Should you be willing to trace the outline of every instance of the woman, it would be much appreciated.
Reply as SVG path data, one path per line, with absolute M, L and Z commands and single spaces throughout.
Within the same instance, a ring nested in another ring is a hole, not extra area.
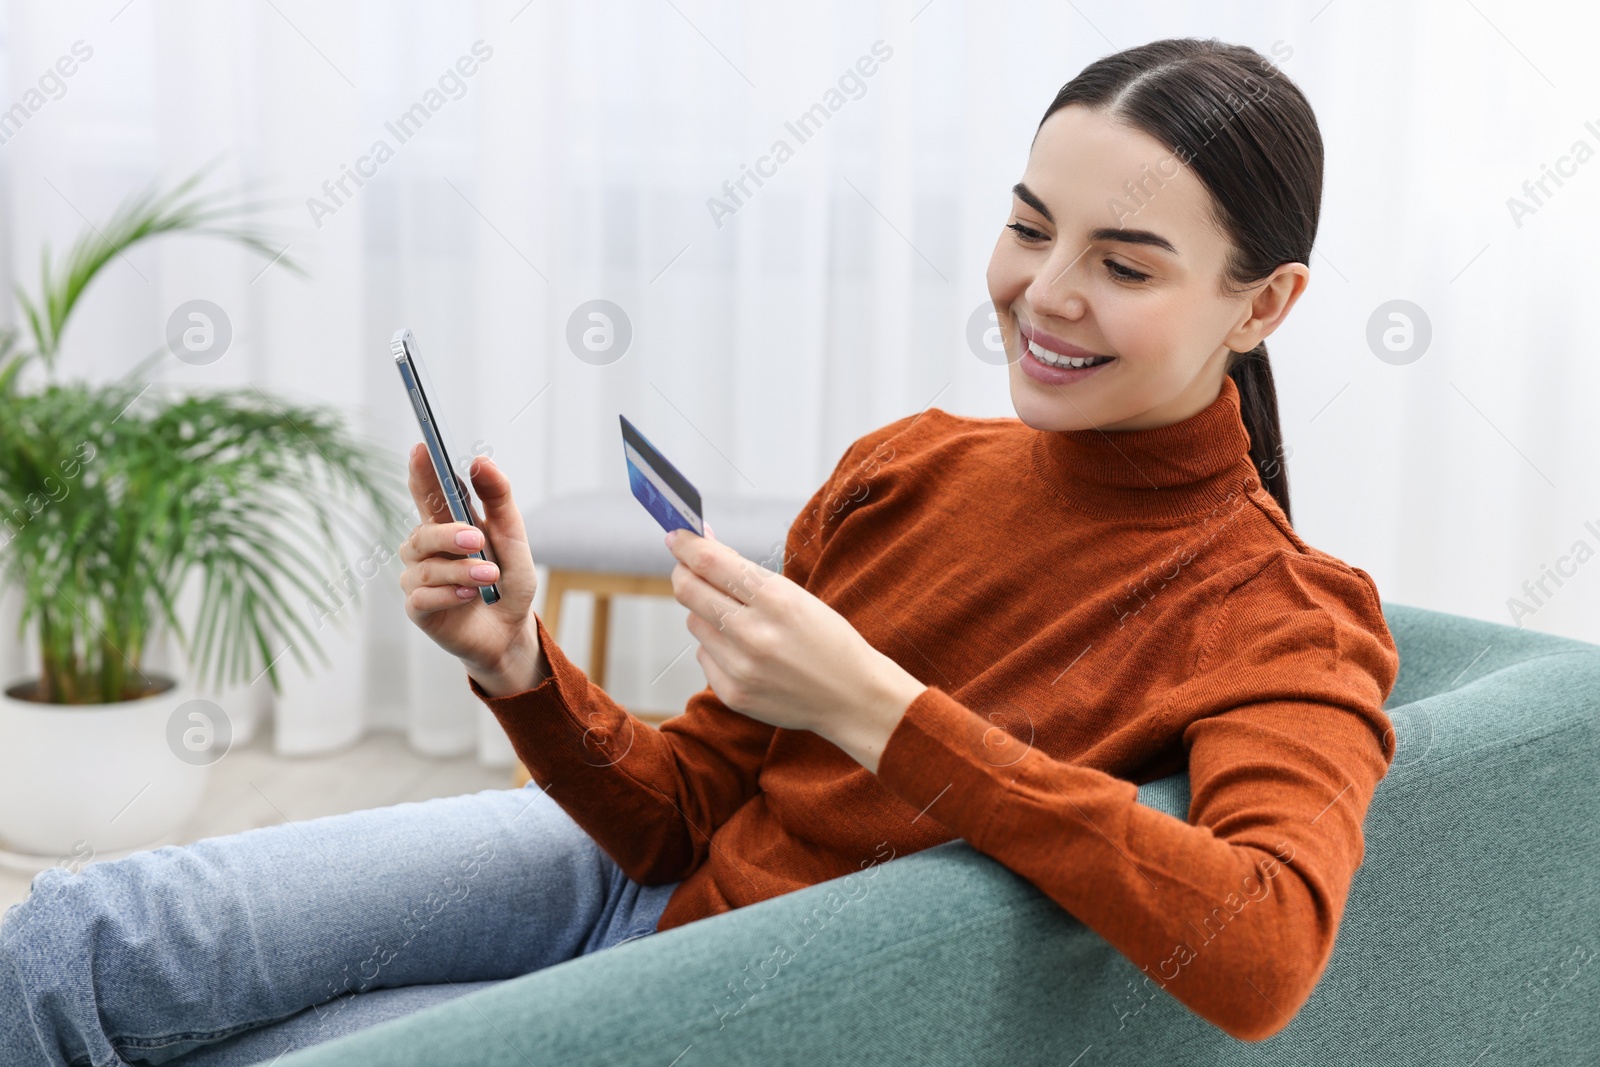
M 643 727 L 573 666 L 533 612 L 535 565 L 506 477 L 485 459 L 472 471 L 499 566 L 467 560 L 483 535 L 448 518 L 422 448 L 410 456 L 411 488 L 425 519 L 402 547 L 407 616 L 465 664 L 470 687 L 497 716 L 535 780 L 527 787 L 361 812 L 199 842 L 39 879 L 0 937 L 0 1060 L 58 1065 L 81 1053 L 246 1064 L 574 956 L 823 881 L 960 836 L 1034 883 L 1200 1016 L 1241 1039 L 1261 1040 L 1285 1026 L 1323 973 L 1362 846 L 1364 812 L 1395 751 L 1383 705 L 1399 665 L 1370 576 L 1304 543 L 1293 531 L 1266 345 L 1306 287 L 1321 195 L 1321 138 L 1301 93 L 1250 48 L 1170 39 L 1102 58 L 1065 86 L 1043 117 L 988 270 L 1018 419 L 969 419 L 934 409 L 890 423 L 854 443 L 790 529 L 779 575 L 707 537 L 672 536 L 673 584 L 710 685 L 658 731 Z M 1188 767 L 1193 796 L 1188 823 L 1136 803 L 1137 785 Z M 486 606 L 475 590 L 498 580 L 503 598 Z

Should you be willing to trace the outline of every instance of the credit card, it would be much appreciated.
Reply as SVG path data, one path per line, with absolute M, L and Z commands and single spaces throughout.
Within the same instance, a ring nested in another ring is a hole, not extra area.
M 704 537 L 701 494 L 638 430 L 626 417 L 619 415 L 631 492 L 666 531 L 684 528 Z

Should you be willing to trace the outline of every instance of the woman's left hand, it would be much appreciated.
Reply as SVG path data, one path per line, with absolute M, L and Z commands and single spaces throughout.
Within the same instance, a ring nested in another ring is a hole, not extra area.
M 665 539 L 678 562 L 671 575 L 675 598 L 688 609 L 687 628 L 700 644 L 697 657 L 716 696 L 731 709 L 777 727 L 808 730 L 829 739 L 875 772 L 881 749 L 908 706 L 926 687 L 891 659 L 871 646 L 847 619 L 798 584 L 747 559 L 715 539 L 709 524 L 706 538 L 680 528 Z

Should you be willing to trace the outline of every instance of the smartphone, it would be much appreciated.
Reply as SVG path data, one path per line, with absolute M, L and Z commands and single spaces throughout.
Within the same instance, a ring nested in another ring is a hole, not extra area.
M 447 445 L 448 433 L 430 401 L 424 383 L 427 377 L 422 365 L 415 335 L 409 328 L 399 328 L 391 338 L 391 352 L 414 411 L 435 472 L 454 521 L 471 524 L 482 532 L 482 525 L 472 509 L 470 489 L 466 479 L 453 467 Z M 495 583 L 480 587 L 481 598 L 488 604 L 495 604 L 501 596 Z M 470 558 L 494 562 L 493 557 L 484 553 L 491 547 L 485 531 L 484 536 L 485 549 L 469 553 Z

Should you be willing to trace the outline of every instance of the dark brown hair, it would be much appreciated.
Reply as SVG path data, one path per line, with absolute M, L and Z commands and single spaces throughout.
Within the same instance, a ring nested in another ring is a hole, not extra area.
M 1270 61 L 1252 48 L 1211 39 L 1175 38 L 1140 45 L 1095 60 L 1060 90 L 1039 124 L 1064 105 L 1077 104 L 1105 114 L 1162 142 L 1212 193 L 1215 223 L 1233 247 L 1224 270 L 1224 284 L 1248 288 L 1285 262 L 1309 263 L 1318 224 L 1324 152 L 1315 116 L 1301 91 Z M 1262 482 L 1287 517 L 1291 510 L 1276 395 L 1265 342 L 1246 353 L 1232 353 L 1227 367 L 1240 395 L 1242 420 L 1250 437 L 1250 454 Z

